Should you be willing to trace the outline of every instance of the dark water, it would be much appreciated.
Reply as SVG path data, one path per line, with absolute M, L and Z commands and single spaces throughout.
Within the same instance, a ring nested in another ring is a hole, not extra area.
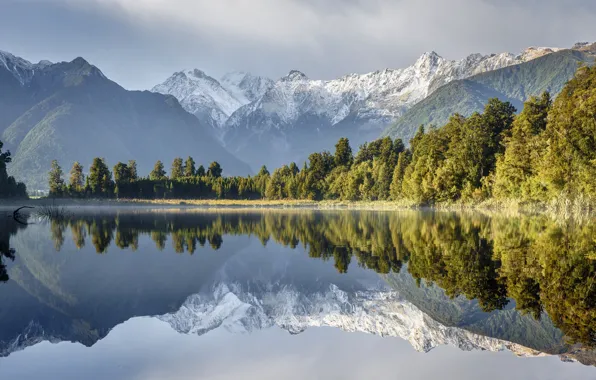
M 30 218 L 25 226 L 3 217 L 0 223 L 0 281 L 0 378 L 123 379 L 331 378 L 488 379 L 596 379 L 596 221 L 554 221 L 545 216 L 513 217 L 438 212 L 266 211 L 262 212 L 131 210 L 74 212 L 63 220 L 49 222 Z

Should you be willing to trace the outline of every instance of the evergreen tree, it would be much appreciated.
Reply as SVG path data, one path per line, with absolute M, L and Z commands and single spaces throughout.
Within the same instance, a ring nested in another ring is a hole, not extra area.
M 411 153 L 407 150 L 400 153 L 398 157 L 398 161 L 395 167 L 393 174 L 390 190 L 391 199 L 396 200 L 402 198 L 402 184 L 407 167 L 411 160 Z
M 203 165 L 200 165 L 198 168 L 196 173 L 198 177 L 203 177 L 207 174 L 206 173 L 205 169 Z
M 83 171 L 83 166 L 79 162 L 75 162 L 72 167 L 70 171 L 69 185 L 71 190 L 72 191 L 80 193 L 84 190 L 85 178 Z
M 175 180 L 176 180 L 184 176 L 184 170 L 183 159 L 181 158 L 175 158 L 172 164 L 170 175 L 170 179 Z
M 185 165 L 184 177 L 191 177 L 195 176 L 196 172 L 195 166 L 195 162 L 193 158 L 189 156 L 186 160 Z
M 520 115 L 515 119 L 510 136 L 505 139 L 506 149 L 503 156 L 498 159 L 497 164 L 494 189 L 495 196 L 501 198 L 535 199 L 539 197 L 540 187 L 533 179 L 536 175 L 536 170 L 544 152 L 544 141 L 541 135 L 546 128 L 548 114 L 552 105 L 550 94 L 546 91 L 540 98 L 532 97 L 526 102 Z
M 353 159 L 352 150 L 350 146 L 348 138 L 340 138 L 338 142 L 335 146 L 336 150 L 335 149 L 334 163 L 336 167 L 342 166 L 349 167 L 353 164 Z
M 48 183 L 51 196 L 57 196 L 62 195 L 64 186 L 63 172 L 57 160 L 53 160 L 51 163 L 51 169 L 49 173 L 48 179 Z
M 212 178 L 217 178 L 221 177 L 223 171 L 219 163 L 214 161 L 214 162 L 211 163 L 207 171 L 207 176 L 214 177 Z
M 114 166 L 113 171 L 114 179 L 117 185 L 122 185 L 130 182 L 131 179 L 130 176 L 131 171 L 127 164 L 121 163 L 123 162 L 120 162 Z
M 135 160 L 129 160 L 127 165 L 129 170 L 129 177 L 130 181 L 136 181 L 138 178 L 137 165 Z
M 159 160 L 155 163 L 154 168 L 150 174 L 149 178 L 153 181 L 160 181 L 166 179 L 166 172 L 165 172 L 163 163 Z
M 541 181 L 547 185 L 549 198 L 563 197 L 573 199 L 580 197 L 596 197 L 596 125 L 594 117 L 594 112 L 596 101 L 596 68 L 582 67 L 578 72 L 575 78 L 569 82 L 554 102 L 543 138 L 546 143 L 545 153 L 539 165 L 538 171 Z
M 26 186 L 22 183 L 16 181 L 14 177 L 8 176 L 7 169 L 7 164 L 11 162 L 11 155 L 10 151 L 2 152 L 3 143 L 0 140 L 0 198 L 11 198 L 15 197 L 22 198 L 26 198 L 27 196 Z
M 112 174 L 109 170 L 107 165 L 104 159 L 95 157 L 93 161 L 91 166 L 90 166 L 88 178 L 89 184 L 91 191 L 94 195 L 109 196 L 113 190 L 114 186 L 112 179 Z

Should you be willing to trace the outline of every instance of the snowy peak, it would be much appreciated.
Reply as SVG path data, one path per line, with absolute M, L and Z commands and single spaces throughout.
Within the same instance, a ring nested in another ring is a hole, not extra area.
M 232 333 L 247 333 L 276 326 L 286 330 L 292 334 L 298 334 L 310 327 L 334 327 L 349 332 L 362 332 L 382 336 L 400 337 L 410 342 L 415 349 L 421 352 L 427 352 L 440 345 L 451 345 L 467 351 L 474 349 L 496 351 L 508 349 L 521 356 L 540 356 L 544 354 L 517 344 L 475 334 L 465 330 L 453 327 L 447 327 L 435 321 L 412 304 L 400 298 L 396 292 L 379 288 L 367 290 L 346 292 L 332 283 L 322 290 L 309 292 L 299 289 L 293 285 L 270 284 L 266 287 L 253 284 L 242 286 L 237 283 L 218 283 L 208 292 L 190 296 L 178 311 L 157 317 L 169 324 L 180 333 L 201 335 L 216 329 L 223 329 Z
M 543 56 L 549 54 L 562 50 L 562 48 L 538 47 L 529 47 L 522 52 L 517 58 L 521 61 L 524 62 L 532 60 Z M 574 47 L 575 50 L 575 44 Z
M 21 85 L 26 85 L 32 78 L 36 70 L 52 65 L 50 61 L 41 61 L 37 64 L 34 64 L 22 58 L 13 55 L 13 54 L 6 52 L 0 50 L 0 66 L 7 70 L 18 80 Z
M 198 69 L 178 71 L 163 82 L 152 89 L 153 92 L 172 95 L 178 99 L 183 108 L 214 128 L 214 132 L 219 139 L 222 135 L 221 128 L 229 117 L 238 109 L 261 96 L 269 86 L 267 79 L 244 73 L 236 72 L 227 74 L 222 78 L 221 82 Z
M 281 78 L 281 81 L 304 81 L 308 80 L 308 78 L 305 74 L 300 71 L 296 70 L 291 70 L 287 76 Z
M 258 76 L 245 72 L 236 71 L 225 74 L 220 80 L 220 82 L 224 88 L 245 104 L 255 101 L 263 96 L 266 91 L 273 85 L 273 81 L 269 78 Z

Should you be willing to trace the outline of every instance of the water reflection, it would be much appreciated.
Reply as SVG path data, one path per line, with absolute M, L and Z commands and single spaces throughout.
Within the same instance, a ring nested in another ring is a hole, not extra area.
M 272 321 L 294 333 L 320 321 L 304 322 L 319 309 L 328 315 L 349 315 L 342 307 L 374 308 L 376 312 L 368 323 L 378 323 L 384 315 L 379 310 L 396 305 L 379 301 L 392 291 L 440 324 L 554 354 L 567 354 L 588 364 L 594 364 L 592 349 L 596 342 L 596 259 L 595 222 L 556 222 L 546 217 L 510 217 L 440 212 L 328 212 L 298 211 L 177 213 L 171 212 L 149 213 L 122 211 L 115 214 L 74 215 L 71 219 L 51 222 L 49 227 L 30 226 L 26 232 L 37 231 L 35 236 L 17 235 L 19 257 L 10 274 L 19 287 L 52 310 L 68 329 L 56 328 L 54 338 L 93 343 L 117 324 L 133 316 L 159 315 L 185 333 L 207 331 L 213 327 L 206 322 L 210 308 L 249 308 L 259 327 Z M 335 275 L 295 257 L 283 260 L 274 256 L 258 256 L 271 246 L 306 252 L 309 257 L 332 262 Z M 232 313 L 212 322 L 219 325 L 229 322 L 229 329 L 252 329 L 241 317 Z M 48 328 L 21 325 L 0 336 L 7 343 L 25 329 Z M 279 314 L 280 309 L 294 309 L 296 304 L 287 304 L 288 297 L 298 302 L 301 313 Z M 345 297 L 349 300 L 322 304 L 312 301 Z M 47 311 L 37 311 L 21 320 L 30 322 Z M 85 254 L 73 257 L 75 250 L 98 253 L 97 259 Z M 69 255 L 51 254 L 46 246 L 51 240 L 52 249 Z M 372 282 L 380 278 L 387 289 Z M 132 251 L 124 256 L 115 253 L 121 250 Z M 139 255 L 154 253 L 149 260 Z M 249 245 L 256 240 L 262 248 Z M 237 255 L 251 246 L 245 256 Z M 344 293 L 332 293 L 336 286 Z M 181 305 L 187 313 L 180 316 Z M 207 287 L 209 292 L 196 295 Z M 283 318 L 294 318 L 292 324 Z

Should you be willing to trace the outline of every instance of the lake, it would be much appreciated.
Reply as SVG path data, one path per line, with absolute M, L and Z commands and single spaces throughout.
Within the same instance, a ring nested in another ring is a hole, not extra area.
M 239 379 L 369 379 L 373 378 L 456 379 L 596 379 L 596 220 L 555 220 L 545 216 L 487 215 L 475 212 L 419 211 L 228 210 L 152 208 L 77 208 L 60 220 L 47 221 L 31 216 L 24 225 L 3 216 L 0 225 L 0 379 L 49 379 Z

